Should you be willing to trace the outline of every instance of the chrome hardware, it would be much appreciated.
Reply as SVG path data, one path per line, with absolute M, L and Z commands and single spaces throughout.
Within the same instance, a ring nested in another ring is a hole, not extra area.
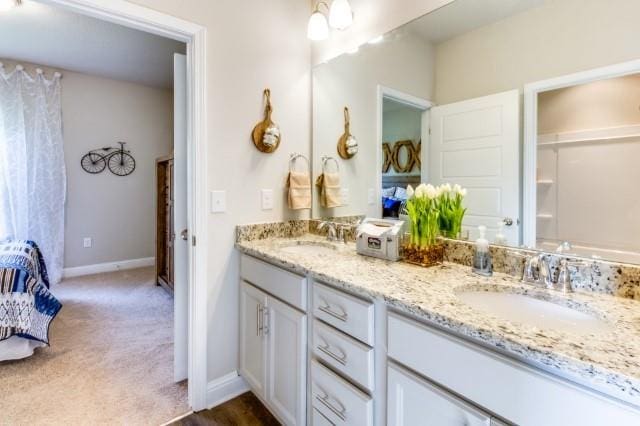
M 558 246 L 555 251 L 557 253 L 567 253 L 571 251 L 572 250 L 572 246 L 570 242 L 566 241 L 565 241 L 558 245 Z
M 329 241 L 337 241 L 336 230 L 336 224 L 332 222 L 328 221 L 323 221 L 318 225 L 317 230 L 319 231 L 325 228 L 326 227 L 328 228 L 327 239 Z
M 553 289 L 553 283 L 550 272 L 548 255 L 541 253 L 539 254 L 526 256 L 525 264 L 523 274 L 522 281 L 526 283 L 540 285 L 544 284 L 547 289 Z
M 260 334 L 262 330 L 262 308 L 261 304 L 258 303 L 256 306 L 256 324 L 257 328 L 256 330 L 257 336 L 260 336 Z
M 344 322 L 346 322 L 348 318 L 347 312 L 339 313 L 332 310 L 330 305 L 326 302 L 323 302 L 326 304 L 323 306 L 319 306 L 318 309 L 323 312 L 335 318 Z
M 183 229 L 180 234 L 182 240 L 188 240 L 188 229 Z
M 514 220 L 513 219 L 509 217 L 505 217 L 503 220 L 504 225 L 507 226 L 512 226 L 514 222 Z
M 331 349 L 330 345 L 326 344 L 324 345 L 318 345 L 317 348 L 322 352 L 333 359 L 341 364 L 341 365 L 346 366 L 346 355 L 340 356 L 336 354 L 329 349 Z
M 339 401 L 335 401 L 341 405 L 341 409 L 334 406 L 329 400 L 329 396 L 325 392 L 325 396 L 321 396 L 316 394 L 316 399 L 343 421 L 346 421 L 346 409 Z
M 269 335 L 270 329 L 270 312 L 268 308 L 265 307 L 262 309 L 263 317 L 262 331 L 264 336 L 265 336 Z

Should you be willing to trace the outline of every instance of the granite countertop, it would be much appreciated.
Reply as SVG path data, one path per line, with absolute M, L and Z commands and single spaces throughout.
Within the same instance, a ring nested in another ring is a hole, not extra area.
M 285 248 L 302 241 L 318 245 L 326 244 L 325 239 L 314 235 L 305 235 L 297 238 L 276 238 L 239 242 L 235 245 L 240 251 L 301 274 L 309 274 L 314 278 L 362 297 L 383 299 L 393 309 L 407 313 L 537 367 L 621 399 L 640 407 L 640 302 L 608 295 L 581 293 L 564 294 L 521 283 L 514 276 L 498 273 L 489 278 L 472 274 L 469 267 L 452 263 L 430 268 L 424 268 L 401 262 L 391 262 L 356 254 L 354 244 L 335 244 L 336 250 L 323 250 L 321 254 L 294 252 Z M 526 294 L 585 312 L 604 320 L 611 327 L 605 333 L 573 334 L 516 323 L 473 308 L 461 301 L 456 295 L 464 291 L 482 291 L 487 290 Z

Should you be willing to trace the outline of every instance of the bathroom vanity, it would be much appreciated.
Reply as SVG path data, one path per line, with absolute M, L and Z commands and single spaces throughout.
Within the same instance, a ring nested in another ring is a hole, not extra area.
M 500 273 L 488 278 L 472 274 L 469 267 L 453 263 L 427 268 L 355 255 L 354 244 L 329 243 L 319 236 L 305 235 L 297 237 L 239 241 L 241 287 L 241 349 L 240 372 L 253 391 L 284 424 L 345 425 L 499 425 L 504 424 L 539 425 L 629 425 L 640 424 L 640 302 L 623 298 L 583 292 L 566 294 L 521 283 L 518 278 Z M 529 309 L 558 318 L 558 325 L 524 317 L 511 321 L 500 303 L 476 301 L 495 294 L 532 300 L 531 308 L 517 300 L 520 311 Z

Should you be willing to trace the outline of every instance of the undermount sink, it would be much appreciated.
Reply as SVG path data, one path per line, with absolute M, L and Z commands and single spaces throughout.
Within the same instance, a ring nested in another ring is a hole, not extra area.
M 321 254 L 336 253 L 337 247 L 329 243 L 318 242 L 312 241 L 298 241 L 296 242 L 288 243 L 283 245 L 279 247 L 280 251 L 287 253 L 294 254 L 316 255 Z
M 499 291 L 488 291 L 471 290 L 459 292 L 457 296 L 461 301 L 475 309 L 492 314 L 500 318 L 543 329 L 552 330 L 573 334 L 599 334 L 608 332 L 612 328 L 609 324 L 596 316 L 573 308 L 537 298 L 533 296 L 511 292 Z

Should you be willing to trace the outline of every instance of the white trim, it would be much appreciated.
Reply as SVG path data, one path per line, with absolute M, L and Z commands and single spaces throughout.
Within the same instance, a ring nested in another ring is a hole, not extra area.
M 237 370 L 208 383 L 207 388 L 207 408 L 212 408 L 238 396 L 250 390 L 247 384 L 243 378 L 239 376 Z
M 66 268 L 63 269 L 63 278 L 67 278 L 111 272 L 122 270 L 127 270 L 151 266 L 155 265 L 155 257 L 149 257 L 147 258 L 143 258 L 110 262 Z
M 524 246 L 536 247 L 536 228 L 537 190 L 536 186 L 537 152 L 537 95 L 542 92 L 588 83 L 599 80 L 624 76 L 640 72 L 640 59 L 627 62 L 580 72 L 531 83 L 524 85 L 524 132 L 523 155 L 523 199 L 522 224 L 523 242 Z
M 189 405 L 196 411 L 206 408 L 207 402 L 207 267 L 208 261 L 206 192 L 207 178 L 206 63 L 206 29 L 199 25 L 141 6 L 122 0 L 41 0 L 46 3 L 100 19 L 187 43 L 188 109 L 188 169 L 189 179 L 188 204 L 189 226 L 191 236 L 197 236 L 197 246 L 190 245 L 189 256 L 190 261 L 189 282 L 189 369 L 188 379 Z
M 377 116 L 376 131 L 377 134 L 376 139 L 377 143 L 376 152 L 376 189 L 375 187 L 376 199 L 374 205 L 376 208 L 376 217 L 382 215 L 382 207 L 381 203 L 382 197 L 382 169 L 381 171 L 382 159 L 383 127 L 383 107 L 384 97 L 427 112 L 431 107 L 435 106 L 435 103 L 382 85 L 377 85 L 377 105 L 376 118 Z M 428 149 L 428 141 L 422 141 L 422 150 Z M 423 135 L 426 132 L 422 131 Z

